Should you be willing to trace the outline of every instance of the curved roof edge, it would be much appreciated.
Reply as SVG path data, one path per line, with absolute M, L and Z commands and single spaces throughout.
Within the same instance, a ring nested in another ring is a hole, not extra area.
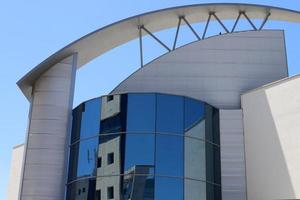
M 73 42 L 56 52 L 39 64 L 17 82 L 18 85 L 26 97 L 30 100 L 31 90 L 31 86 L 39 76 L 51 67 L 60 61 L 74 53 L 78 53 L 78 61 L 77 66 L 78 68 L 82 66 L 95 58 L 116 47 L 139 37 L 138 25 L 143 25 L 152 32 L 155 32 L 177 26 L 179 16 L 185 16 L 190 23 L 203 22 L 207 20 L 209 12 L 215 12 L 219 19 L 236 19 L 239 11 L 246 11 L 248 18 L 260 19 L 264 19 L 268 13 L 271 13 L 269 19 L 274 20 L 294 22 L 300 22 L 300 12 L 293 10 L 283 8 L 264 5 L 233 3 L 211 3 L 209 4 L 196 4 L 169 8 L 153 11 L 138 15 L 113 23 L 88 34 Z

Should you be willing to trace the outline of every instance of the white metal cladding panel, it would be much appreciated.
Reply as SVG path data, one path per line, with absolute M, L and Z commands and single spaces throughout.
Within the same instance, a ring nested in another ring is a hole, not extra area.
M 14 148 L 12 152 L 12 156 L 10 170 L 8 186 L 7 195 L 7 200 L 18 200 L 19 190 L 20 189 L 21 175 L 23 159 L 24 150 L 24 146 L 23 144 L 15 147 Z
M 220 110 L 220 135 L 221 157 L 221 169 L 222 191 L 222 200 L 246 200 L 246 185 L 244 147 L 243 121 L 242 117 L 243 117 L 241 110 Z
M 300 120 L 300 76 L 297 75 L 254 90 L 242 95 L 242 106 L 244 115 L 245 151 L 247 179 L 247 190 L 248 200 L 283 199 L 300 199 Z
M 65 180 L 65 172 L 66 152 L 67 148 L 66 143 L 68 137 L 69 125 L 73 95 L 76 65 L 76 56 L 70 56 L 70 57 L 55 65 L 39 78 L 34 85 L 33 98 L 27 142 L 21 196 L 22 199 L 37 199 L 42 200 L 47 199 L 56 200 L 60 200 L 64 198 Z
M 265 31 L 251 31 L 226 34 L 209 38 L 190 44 L 164 55 L 143 67 L 129 77 L 111 92 L 112 94 L 130 92 L 155 92 L 168 93 L 187 96 L 205 101 L 214 106 L 221 108 L 240 108 L 240 97 L 241 93 L 285 77 L 287 76 L 287 66 L 284 37 L 283 31 L 275 30 L 269 30 Z

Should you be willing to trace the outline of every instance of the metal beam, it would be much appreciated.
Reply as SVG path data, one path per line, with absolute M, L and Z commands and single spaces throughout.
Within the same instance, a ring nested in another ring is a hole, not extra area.
M 202 40 L 201 39 L 197 33 L 189 23 L 183 15 L 182 17 L 181 17 L 188 26 L 190 29 L 194 34 L 197 38 L 198 40 Z
M 211 13 L 219 23 L 228 34 L 229 32 L 229 31 L 219 18 L 217 16 L 215 13 L 216 12 L 211 12 Z
M 182 18 L 180 16 L 179 18 L 177 28 L 175 37 L 173 45 L 173 51 L 176 47 L 176 45 L 179 31 L 181 23 Z
M 209 24 L 211 19 L 211 15 L 213 14 L 209 13 L 208 19 L 203 33 L 202 38 L 203 39 L 205 39 L 205 37 Z
M 160 40 L 147 29 L 143 26 L 139 27 L 144 30 L 146 32 L 154 39 L 166 49 L 170 52 L 172 50 Z
M 270 18 L 271 13 L 269 11 L 266 16 L 259 29 L 260 31 L 262 29 L 268 20 L 269 16 Z
M 138 27 L 139 33 L 139 40 L 140 54 L 140 64 L 142 68 L 143 66 L 143 51 L 142 36 L 142 30 L 140 26 Z
M 256 26 L 255 26 L 247 15 L 245 11 L 241 11 L 241 12 L 245 17 L 250 24 L 253 28 L 255 30 L 257 30 Z
M 242 14 L 240 11 L 239 14 L 237 18 L 231 31 L 231 33 L 234 32 L 235 29 Z

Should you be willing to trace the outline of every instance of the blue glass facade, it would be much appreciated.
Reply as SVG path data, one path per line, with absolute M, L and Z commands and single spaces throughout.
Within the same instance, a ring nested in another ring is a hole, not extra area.
M 127 94 L 100 97 L 83 103 L 73 110 L 73 119 L 70 149 L 69 172 L 67 188 L 67 199 L 97 200 L 101 199 L 130 200 L 164 200 L 168 199 L 177 200 L 221 200 L 220 161 L 219 132 L 219 114 L 218 110 L 203 102 L 185 97 L 172 95 L 149 93 L 131 93 Z

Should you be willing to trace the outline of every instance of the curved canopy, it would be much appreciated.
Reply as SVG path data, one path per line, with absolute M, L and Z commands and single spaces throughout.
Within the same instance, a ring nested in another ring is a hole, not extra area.
M 230 19 L 236 19 L 240 11 L 244 11 L 250 19 L 265 19 L 269 12 L 271 14 L 268 19 L 273 20 L 295 22 L 300 22 L 300 12 L 282 8 L 251 4 L 221 3 L 216 3 L 214 4 L 200 4 L 176 7 L 160 10 L 139 15 L 122 20 L 99 29 L 77 40 L 63 48 L 49 57 L 33 69 L 20 80 L 17 83 L 27 98 L 29 98 L 28 89 L 41 74 L 58 62 L 74 53 L 78 53 L 78 61 L 77 66 L 78 68 L 82 66 L 97 57 L 114 48 L 139 37 L 139 32 L 138 27 L 142 25 L 152 32 L 155 32 L 177 26 L 179 17 L 184 16 L 191 23 L 207 21 L 210 12 L 215 12 L 219 19 L 223 20 Z

